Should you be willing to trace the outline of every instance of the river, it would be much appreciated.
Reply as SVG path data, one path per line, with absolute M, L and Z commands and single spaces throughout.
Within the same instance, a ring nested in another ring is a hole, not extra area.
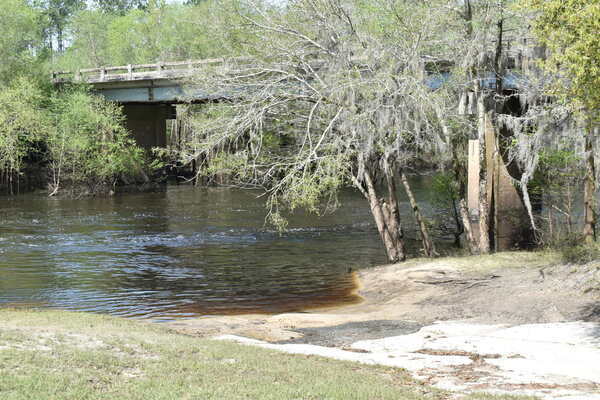
M 257 192 L 219 188 L 198 188 L 183 186 L 169 186 L 165 192 L 119 195 L 107 198 L 61 199 L 49 198 L 42 194 L 28 194 L 2 198 L 0 238 L 0 306 L 24 306 L 57 308 L 161 320 L 206 315 L 298 311 L 314 307 L 356 302 L 355 283 L 350 271 L 385 262 L 383 250 L 366 203 L 357 193 L 349 191 L 341 195 L 341 207 L 333 214 L 320 217 L 300 212 L 289 216 L 289 230 L 282 235 L 265 225 L 264 199 L 257 197 Z

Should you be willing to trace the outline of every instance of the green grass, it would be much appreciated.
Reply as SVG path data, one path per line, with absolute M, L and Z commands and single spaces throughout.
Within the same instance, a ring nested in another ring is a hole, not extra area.
M 448 399 L 448 393 L 428 387 L 411 379 L 402 369 L 368 366 L 318 357 L 291 355 L 233 343 L 200 339 L 171 331 L 159 325 L 90 314 L 49 311 L 0 310 L 0 400 L 25 399 L 39 400 L 48 399 L 142 399 L 146 400 L 163 399 L 397 399 L 413 400 L 430 399 L 437 400 Z M 466 399 L 513 399 L 509 396 L 476 395 Z
M 539 251 L 511 251 L 488 254 L 489 255 L 474 255 L 433 258 L 423 258 L 411 259 L 401 265 L 408 267 L 415 267 L 430 264 L 452 267 L 462 271 L 470 272 L 484 272 L 497 269 L 526 268 L 538 268 L 562 263 L 561 253 L 549 250 L 541 250 Z

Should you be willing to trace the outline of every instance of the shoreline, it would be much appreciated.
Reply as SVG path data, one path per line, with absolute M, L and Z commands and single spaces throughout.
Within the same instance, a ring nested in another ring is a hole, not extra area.
M 214 340 L 308 356 L 319 356 L 407 372 L 422 385 L 455 393 L 443 399 L 463 398 L 466 394 L 489 393 L 534 396 L 547 400 L 600 400 L 600 296 L 600 260 L 584 265 L 564 265 L 556 253 L 512 252 L 484 256 L 410 260 L 402 264 L 385 265 L 353 272 L 354 294 L 362 299 L 359 303 L 321 308 L 292 313 L 213 316 L 157 323 L 81 313 L 54 311 L 0 310 L 8 315 L 19 315 L 19 323 L 0 321 L 0 331 L 20 329 L 20 336 L 29 331 L 30 324 L 22 321 L 37 320 L 33 334 L 42 338 L 38 348 L 44 351 L 49 345 L 43 338 L 55 328 L 77 342 L 84 332 L 93 349 L 97 340 L 92 327 L 75 321 L 90 319 L 112 324 L 115 335 L 125 335 L 124 326 L 166 331 L 174 335 L 201 341 Z M 0 350 L 14 347 L 10 340 L 0 344 Z M 49 315 L 65 315 L 65 321 L 53 321 Z
M 600 397 L 600 368 L 594 360 L 600 359 L 600 261 L 578 266 L 563 265 L 555 253 L 511 252 L 485 256 L 412 260 L 402 264 L 386 265 L 358 271 L 357 294 L 365 299 L 359 304 L 296 313 L 218 317 L 175 322 L 168 325 L 179 331 L 198 336 L 216 338 L 290 353 L 320 355 L 339 359 L 401 367 L 411 371 L 413 377 L 439 388 L 462 392 L 487 392 L 541 396 L 545 399 L 595 400 Z M 574 370 L 561 369 L 559 359 L 551 369 L 544 354 L 570 354 L 569 350 L 589 354 L 591 358 L 581 358 L 582 367 Z M 590 380 L 586 369 L 598 368 L 598 378 Z M 518 340 L 527 333 L 532 337 L 528 343 Z M 529 345 L 540 350 L 526 354 Z M 545 344 L 548 340 L 557 342 L 550 346 Z

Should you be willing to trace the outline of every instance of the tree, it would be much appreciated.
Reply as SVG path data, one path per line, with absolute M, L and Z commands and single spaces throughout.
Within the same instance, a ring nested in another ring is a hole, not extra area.
M 90 94 L 88 89 L 75 87 L 54 94 L 50 100 L 50 108 L 46 111 L 53 126 L 45 132 L 52 180 L 50 184 L 50 195 L 54 195 L 68 183 L 72 186 L 82 185 L 88 187 L 91 194 L 106 188 L 111 189 L 119 179 L 129 180 L 145 174 L 142 169 L 144 162 L 142 149 L 137 146 L 124 127 L 124 118 L 119 106 L 100 97 Z
M 0 25 L 3 31 L 0 37 L 0 77 L 0 86 L 21 75 L 28 73 L 32 68 L 35 62 L 35 49 L 41 44 L 40 14 L 23 0 L 6 0 L 0 8 Z
M 13 182 L 18 182 L 19 175 L 23 167 L 23 161 L 26 156 L 36 149 L 36 143 L 43 141 L 45 130 L 48 126 L 42 106 L 43 100 L 43 95 L 41 91 L 35 84 L 24 78 L 20 78 L 13 81 L 9 86 L 0 88 L 0 170 L 7 178 L 9 191 L 13 193 Z
M 280 225 L 286 224 L 280 212 L 301 207 L 320 213 L 336 206 L 338 189 L 352 183 L 364 196 L 369 205 L 390 262 L 405 260 L 404 234 L 397 196 L 399 178 L 411 197 L 411 190 L 405 173 L 416 159 L 441 157 L 446 144 L 444 121 L 439 116 L 453 113 L 445 89 L 434 90 L 426 84 L 426 60 L 437 60 L 438 13 L 445 13 L 442 3 L 430 2 L 426 5 L 389 0 L 382 5 L 379 1 L 298 0 L 280 8 L 249 1 L 237 4 L 237 11 L 245 22 L 247 39 L 245 50 L 247 57 L 244 61 L 233 61 L 201 75 L 202 87 L 213 93 L 223 93 L 232 100 L 207 107 L 197 125 L 197 138 L 183 158 L 230 160 L 240 183 L 257 185 L 267 190 L 270 221 Z M 413 203 L 426 255 L 433 255 L 435 250 L 417 206 Z
M 62 70 L 76 70 L 82 68 L 99 67 L 112 64 L 114 57 L 110 52 L 108 40 L 109 28 L 116 17 L 114 15 L 95 10 L 82 10 L 75 15 L 72 20 L 70 26 L 70 30 L 73 37 L 72 44 L 54 64 L 54 68 Z
M 54 50 L 53 42 L 56 41 L 56 48 L 59 53 L 62 53 L 65 49 L 65 33 L 71 17 L 76 12 L 85 8 L 86 4 L 86 0 L 33 0 L 34 5 L 43 10 L 49 21 L 49 25 L 50 29 L 47 33 L 48 45 L 51 50 Z
M 582 121 L 585 143 L 585 155 L 586 165 L 584 189 L 584 223 L 583 234 L 585 242 L 592 242 L 597 238 L 596 227 L 597 218 L 595 201 L 596 185 L 595 144 L 599 136 L 598 129 L 600 121 L 600 43 L 597 39 L 600 35 L 600 3 L 596 0 L 523 0 L 523 5 L 534 13 L 533 28 L 538 41 L 549 49 L 549 58 L 542 64 L 546 70 L 554 75 L 555 81 L 551 93 L 568 106 Z
M 206 1 L 200 6 L 186 6 L 175 4 L 167 4 L 160 2 L 151 2 L 144 11 L 135 9 L 122 16 L 113 19 L 107 27 L 106 46 L 111 58 L 110 62 L 116 65 L 122 65 L 140 63 L 148 63 L 161 61 L 197 59 L 223 56 L 227 54 L 215 31 L 213 22 L 218 12 L 218 1 Z

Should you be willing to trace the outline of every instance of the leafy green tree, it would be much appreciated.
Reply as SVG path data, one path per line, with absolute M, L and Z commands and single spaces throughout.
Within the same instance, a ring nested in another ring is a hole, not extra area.
M 49 20 L 50 24 L 50 28 L 47 34 L 49 41 L 49 46 L 51 50 L 54 50 L 54 42 L 56 42 L 56 50 L 61 54 L 65 49 L 66 30 L 71 18 L 76 12 L 85 8 L 86 4 L 86 0 L 33 0 L 33 4 L 42 9 Z
M 218 0 L 208 0 L 197 6 L 186 6 L 179 4 L 168 4 L 161 2 L 149 2 L 144 9 L 134 8 L 119 15 L 98 9 L 84 10 L 79 12 L 73 17 L 69 26 L 72 37 L 71 45 L 56 63 L 55 68 L 66 70 L 107 65 L 121 65 L 185 60 L 227 56 L 233 52 L 234 47 L 227 44 L 235 41 L 224 38 L 219 27 L 215 28 L 215 22 L 225 20 L 226 10 L 220 8 Z
M 596 0 L 522 0 L 522 4 L 534 13 L 533 28 L 539 42 L 547 47 L 550 52 L 549 57 L 543 64 L 546 70 L 553 74 L 556 80 L 551 93 L 567 105 L 582 120 L 585 148 L 586 170 L 584 188 L 584 225 L 583 234 L 586 242 L 592 242 L 596 237 L 596 225 L 597 219 L 595 211 L 596 171 L 594 154 L 600 120 L 600 48 L 600 2 Z
M 74 16 L 70 25 L 70 30 L 73 37 L 73 41 L 71 45 L 65 52 L 60 59 L 55 62 L 54 68 L 61 70 L 74 70 L 86 67 L 99 67 L 105 65 L 111 65 L 114 57 L 110 53 L 108 41 L 108 28 L 117 17 L 115 15 L 96 10 L 83 10 Z
M 28 79 L 19 78 L 9 86 L 0 88 L 0 170 L 8 177 L 9 191 L 13 191 L 13 182 L 16 182 L 23 167 L 23 161 L 26 156 L 36 149 L 36 144 L 44 139 L 44 135 L 49 125 L 42 107 L 44 97 L 40 89 Z
M 48 131 L 47 143 L 52 174 L 51 195 L 57 193 L 66 182 L 72 185 L 87 185 L 92 193 L 106 187 L 110 188 L 120 179 L 134 179 L 143 174 L 144 156 L 143 150 L 137 146 L 124 127 L 124 117 L 119 106 L 100 97 L 91 94 L 84 88 L 75 88 L 53 95 L 49 112 L 54 127 Z
M 27 4 L 25 0 L 4 0 L 0 9 L 0 26 L 2 26 L 2 35 L 0 35 L 0 84 L 9 82 L 13 78 L 31 71 L 36 59 L 34 50 L 41 44 L 40 17 L 40 13 Z

